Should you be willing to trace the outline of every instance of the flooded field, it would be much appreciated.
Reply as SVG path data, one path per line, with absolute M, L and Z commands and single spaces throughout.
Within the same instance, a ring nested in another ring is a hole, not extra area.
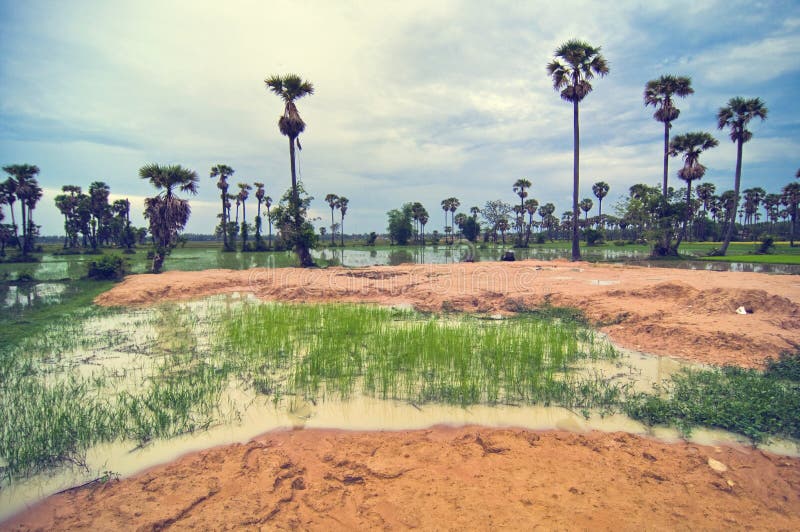
M 262 303 L 235 294 L 138 310 L 88 309 L 68 320 L 55 321 L 8 352 L 2 357 L 0 410 L 7 421 L 0 430 L 0 466 L 5 474 L 0 487 L 0 519 L 53 492 L 100 478 L 126 475 L 197 449 L 244 440 L 273 429 L 325 428 L 391 430 L 422 428 L 437 424 L 526 427 L 531 429 L 618 430 L 673 440 L 681 436 L 675 429 L 649 427 L 624 415 L 619 406 L 627 393 L 659 393 L 661 384 L 691 365 L 672 359 L 616 349 L 605 337 L 563 316 L 488 319 L 482 316 L 421 314 L 407 309 L 348 305 L 299 305 Z M 701 443 L 748 442 L 746 438 L 719 430 L 695 429 L 690 437 Z M 765 447 L 785 454 L 799 454 L 795 441 L 774 439 Z M 47 299 L 47 289 L 37 297 Z

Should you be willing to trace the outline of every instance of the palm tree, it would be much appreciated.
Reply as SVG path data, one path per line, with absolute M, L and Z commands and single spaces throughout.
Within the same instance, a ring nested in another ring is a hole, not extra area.
M 264 197 L 264 203 L 267 210 L 267 215 L 269 231 L 269 247 L 270 251 L 272 248 L 272 219 L 270 211 L 270 207 L 272 206 L 273 199 L 269 196 Z
M 257 214 L 255 223 L 256 235 L 256 250 L 262 250 L 263 248 L 261 233 L 262 228 L 261 207 L 265 194 L 264 183 L 258 182 L 253 182 L 256 189 L 255 195 L 257 200 Z
M 592 209 L 593 205 L 593 201 L 589 198 L 585 198 L 580 201 L 579 205 L 580 209 L 584 211 L 585 217 L 585 223 L 588 229 L 588 212 Z
M 611 187 L 604 181 L 600 181 L 592 185 L 592 190 L 599 203 L 598 212 L 598 219 L 602 224 L 602 201 L 604 197 L 606 197 Z
M 601 48 L 592 46 L 586 42 L 575 39 L 571 39 L 559 47 L 555 52 L 555 59 L 547 65 L 548 74 L 553 78 L 555 90 L 560 91 L 561 98 L 573 104 L 573 138 L 574 142 L 573 161 L 573 192 L 572 261 L 580 260 L 578 225 L 579 211 L 578 199 L 579 187 L 579 155 L 580 147 L 579 124 L 579 103 L 593 90 L 590 82 L 596 75 L 602 77 L 608 74 L 609 68 L 605 58 L 600 54 Z
M 338 201 L 341 219 L 340 230 L 341 246 L 344 247 L 344 243 L 343 236 L 344 232 L 343 227 L 343 223 L 348 207 L 349 199 L 343 196 L 340 196 Z
M 226 251 L 232 251 L 233 247 L 228 241 L 229 204 L 227 200 L 229 186 L 227 180 L 234 174 L 234 170 L 230 167 L 222 163 L 211 168 L 210 175 L 211 178 L 218 177 L 217 186 L 221 193 L 222 211 L 220 215 L 223 238 L 223 249 Z
M 718 129 L 730 128 L 730 139 L 737 144 L 737 154 L 734 189 L 734 201 L 733 212 L 735 213 L 738 208 L 741 178 L 742 162 L 742 152 L 743 144 L 752 138 L 752 132 L 746 129 L 748 124 L 754 118 L 766 119 L 768 111 L 763 101 L 759 98 L 745 99 L 741 97 L 734 97 L 729 100 L 727 106 L 720 108 L 718 114 Z M 735 217 L 730 215 L 722 248 L 715 254 L 725 256 L 733 234 L 735 223 Z
M 445 225 L 444 223 L 446 238 L 446 244 L 448 243 L 447 230 L 448 223 L 447 219 L 447 215 L 450 210 L 451 198 L 448 198 L 441 201 L 441 206 L 444 212 L 445 218 Z
M 454 214 L 460 205 L 460 201 L 454 197 L 449 198 L 450 205 L 449 212 L 450 210 L 451 220 L 452 224 L 451 225 L 454 229 L 455 223 Z M 452 237 L 451 243 L 454 243 L 455 231 L 452 232 L 451 239 Z
M 248 229 L 246 219 L 246 201 L 249 197 L 249 191 L 252 190 L 252 186 L 245 183 L 238 183 L 239 191 L 237 198 L 241 202 L 242 208 L 242 223 L 241 227 L 242 243 L 242 251 L 247 251 L 247 243 Z
M 18 228 L 15 217 L 15 212 L 13 207 L 16 200 L 16 189 L 17 183 L 11 176 L 5 181 L 0 184 L 0 205 L 5 204 L 9 205 L 9 208 L 11 215 L 14 238 L 17 242 L 17 245 L 21 247 L 18 237 Z
M 36 165 L 21 164 L 19 165 L 10 165 L 2 168 L 10 176 L 6 183 L 7 189 L 14 198 L 9 204 L 11 208 L 15 234 L 23 254 L 25 255 L 32 250 L 33 241 L 29 231 L 28 222 L 29 217 L 27 213 L 28 200 L 37 195 L 41 198 L 41 190 L 36 179 L 40 169 Z M 20 200 L 22 229 L 23 235 L 22 241 L 20 244 L 17 235 L 16 222 L 13 216 L 13 204 L 15 200 Z
M 674 156 L 682 156 L 684 160 L 684 165 L 678 172 L 678 177 L 687 182 L 686 209 L 681 237 L 679 238 L 678 243 L 685 237 L 689 219 L 691 215 L 691 189 L 692 181 L 701 179 L 705 173 L 706 167 L 699 163 L 699 157 L 703 152 L 715 147 L 719 144 L 715 138 L 706 132 L 691 132 L 672 138 L 669 147 L 669 155 Z
M 296 175 L 295 156 L 295 143 L 298 149 L 302 149 L 298 137 L 305 129 L 305 123 L 300 116 L 296 106 L 295 101 L 303 97 L 314 93 L 314 85 L 295 74 L 289 74 L 282 77 L 274 75 L 265 80 L 265 84 L 272 92 L 281 97 L 285 104 L 283 115 L 279 119 L 278 124 L 281 134 L 288 137 L 289 141 L 290 163 L 292 186 L 292 195 L 290 205 L 294 228 L 292 227 L 294 246 L 302 267 L 309 267 L 314 265 L 309 249 L 309 243 L 303 236 L 303 223 Z
M 334 215 L 334 210 L 338 207 L 338 203 L 339 197 L 335 194 L 327 194 L 324 200 L 328 203 L 331 210 L 331 229 L 332 227 L 331 236 L 331 247 L 335 247 L 335 233 L 333 230 L 333 225 L 335 224 Z
M 680 111 L 674 104 L 673 95 L 684 98 L 694 93 L 691 84 L 691 78 L 686 76 L 663 75 L 658 79 L 647 81 L 644 93 L 644 100 L 645 106 L 657 107 L 653 117 L 658 121 L 664 123 L 663 183 L 662 188 L 663 195 L 666 199 L 668 188 L 669 131 L 673 121 L 679 117 Z
M 147 179 L 160 192 L 154 197 L 145 199 L 145 209 L 144 216 L 149 220 L 149 229 L 153 239 L 155 249 L 152 266 L 153 273 L 159 273 L 165 258 L 177 243 L 178 233 L 185 227 L 191 213 L 189 202 L 176 196 L 176 191 L 185 192 L 195 196 L 197 192 L 198 177 L 196 173 L 179 165 L 161 166 L 157 164 L 150 164 L 141 168 L 139 174 L 142 179 Z
M 527 189 L 531 188 L 531 182 L 524 178 L 516 180 L 512 188 L 514 192 L 520 197 L 520 215 L 525 209 L 524 204 L 524 200 L 528 195 Z M 522 244 L 522 234 L 523 230 L 521 222 L 519 226 L 518 244 L 521 248 Z
M 532 228 L 533 226 L 533 217 L 537 210 L 539 206 L 538 200 L 532 198 L 525 201 L 524 206 L 525 210 L 529 216 L 528 224 L 526 234 L 525 247 L 528 247 Z
M 790 232 L 790 247 L 794 247 L 795 232 L 798 215 L 798 210 L 800 207 L 800 183 L 794 182 L 786 185 L 782 188 L 781 202 L 786 208 L 791 219 Z

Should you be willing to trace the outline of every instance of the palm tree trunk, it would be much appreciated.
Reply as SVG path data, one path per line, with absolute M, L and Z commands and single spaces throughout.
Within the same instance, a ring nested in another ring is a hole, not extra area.
M 733 233 L 739 201 L 740 182 L 741 178 L 743 142 L 740 138 L 737 142 L 737 157 L 735 173 L 734 200 L 733 209 L 726 228 L 725 239 L 721 248 L 716 255 L 725 256 L 731 240 Z
M 296 170 L 295 161 L 295 143 L 296 137 L 289 136 L 290 162 L 291 177 L 292 187 L 292 200 L 294 204 L 294 208 L 299 209 L 299 196 L 297 188 Z
M 344 233 L 344 227 L 343 222 L 344 218 L 344 214 L 342 214 L 341 217 L 340 236 L 340 238 L 341 246 L 344 247 L 343 235 Z
M 272 224 L 270 210 L 269 206 L 267 206 L 268 228 L 269 226 L 269 248 L 271 251 L 272 247 Z
M 241 229 L 242 237 L 242 251 L 246 251 L 247 245 L 247 237 L 246 214 L 246 209 L 245 202 L 243 199 L 242 204 L 242 211 L 243 215 L 242 220 L 243 220 Z
M 662 193 L 665 199 L 668 193 L 668 163 L 669 159 L 668 155 L 669 151 L 669 136 L 670 122 L 664 122 L 665 126 L 664 133 L 664 144 L 663 167 L 663 178 Z
M 221 219 L 223 238 L 223 246 L 226 251 L 229 247 L 228 243 L 227 234 L 228 230 L 227 225 L 227 216 L 225 204 L 226 200 L 226 194 L 224 190 L 221 196 L 222 200 L 222 215 Z
M 15 220 L 15 212 L 13 206 L 13 201 L 8 203 L 12 219 L 12 227 L 13 225 L 15 239 L 18 247 L 21 251 L 21 244 L 19 240 L 18 231 L 18 227 Z
M 573 104 L 574 149 L 573 160 L 573 216 L 572 239 L 572 261 L 579 261 L 581 258 L 579 244 L 579 233 L 578 229 L 579 213 L 578 194 L 579 196 L 579 113 L 578 102 L 576 99 Z
M 290 159 L 290 164 L 292 184 L 292 206 L 291 206 L 293 222 L 295 226 L 293 229 L 294 233 L 294 245 L 301 267 L 308 267 L 315 266 L 307 245 L 303 242 L 300 236 L 302 229 L 302 221 L 300 218 L 300 207 L 299 194 L 297 184 L 295 158 L 295 145 L 296 137 L 289 137 Z
M 331 247 L 335 247 L 335 231 L 334 226 L 335 222 L 334 215 L 334 209 L 335 208 L 331 207 L 331 222 L 332 220 L 331 227 Z

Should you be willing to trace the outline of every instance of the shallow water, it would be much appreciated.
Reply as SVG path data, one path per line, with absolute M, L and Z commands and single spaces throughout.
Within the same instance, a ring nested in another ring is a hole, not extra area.
M 591 411 L 575 412 L 565 408 L 524 405 L 479 405 L 467 407 L 380 399 L 356 394 L 347 400 L 333 399 L 310 401 L 290 394 L 277 399 L 257 394 L 235 380 L 229 383 L 220 401 L 220 423 L 207 430 L 164 440 L 155 440 L 143 447 L 130 440 L 120 440 L 95 446 L 85 453 L 85 467 L 65 466 L 21 480 L 0 483 L 0 520 L 49 495 L 103 476 L 107 472 L 127 476 L 155 465 L 171 461 L 185 453 L 220 445 L 246 441 L 265 432 L 278 429 L 329 428 L 355 430 L 412 430 L 443 424 L 453 426 L 472 424 L 494 427 L 519 427 L 535 430 L 602 431 L 622 431 L 676 441 L 681 438 L 677 430 L 664 428 L 651 429 L 621 414 L 605 415 Z M 115 392 L 125 389 L 135 391 L 171 352 L 189 349 L 202 354 L 209 348 L 208 321 L 213 315 L 252 300 L 251 296 L 226 295 L 188 303 L 166 305 L 148 309 L 128 310 L 88 319 L 82 330 L 92 332 L 72 343 L 66 333 L 57 347 L 43 343 L 48 375 L 70 374 L 86 378 L 104 377 L 108 387 Z M 619 350 L 622 355 L 616 360 L 582 360 L 575 369 L 578 375 L 593 376 L 640 391 L 650 391 L 681 369 L 697 365 L 667 357 L 658 357 L 627 350 Z M 702 444 L 747 444 L 746 438 L 718 430 L 695 429 L 690 440 Z M 761 448 L 784 454 L 800 455 L 798 442 L 776 441 Z M 596 341 L 607 341 L 599 334 Z

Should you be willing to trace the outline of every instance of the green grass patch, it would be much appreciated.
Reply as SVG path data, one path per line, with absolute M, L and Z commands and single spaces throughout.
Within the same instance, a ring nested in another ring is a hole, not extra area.
M 800 354 L 786 355 L 769 364 L 766 372 L 732 367 L 704 370 L 687 370 L 673 376 L 661 394 L 638 394 L 629 398 L 624 408 L 629 415 L 650 425 L 658 424 L 675 426 L 685 434 L 689 434 L 693 427 L 702 426 L 721 428 L 744 435 L 756 442 L 762 441 L 771 436 L 800 438 Z
M 765 264 L 777 264 L 800 265 L 800 254 L 795 255 L 783 254 L 766 254 L 762 255 L 754 254 L 749 254 L 745 255 L 738 255 L 714 256 L 698 257 L 700 260 L 722 262 L 735 262 Z

